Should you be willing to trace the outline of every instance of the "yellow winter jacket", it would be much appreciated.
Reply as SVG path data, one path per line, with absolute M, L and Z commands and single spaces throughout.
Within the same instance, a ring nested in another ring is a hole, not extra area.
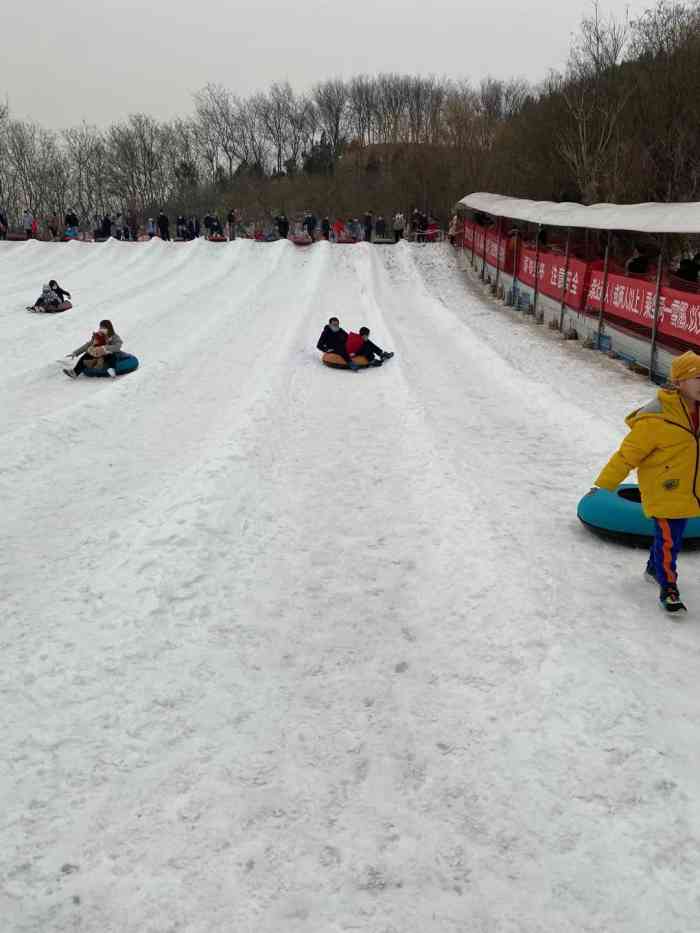
M 637 469 L 643 509 L 648 518 L 688 518 L 700 516 L 700 481 L 698 476 L 700 456 L 700 440 L 694 431 L 687 404 L 675 390 L 661 389 L 654 400 L 644 407 L 634 411 L 625 419 L 631 431 L 595 481 L 595 485 L 613 491 L 633 469 Z

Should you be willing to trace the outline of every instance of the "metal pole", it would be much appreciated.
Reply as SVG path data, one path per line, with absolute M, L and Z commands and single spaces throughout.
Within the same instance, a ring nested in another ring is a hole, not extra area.
M 496 297 L 498 297 L 498 291 L 500 276 L 500 253 L 501 231 L 501 218 L 499 217 L 497 221 L 497 245 L 496 268 L 496 277 L 495 281 Z
M 567 231 L 565 255 L 565 265 L 561 299 L 559 329 L 561 334 L 563 331 L 563 327 L 566 299 L 566 294 L 568 282 L 568 276 L 570 257 L 570 242 L 571 228 L 567 226 Z
M 537 308 L 537 302 L 539 290 L 539 264 L 540 242 L 540 234 L 542 227 L 541 223 L 537 223 L 536 247 L 535 264 L 535 280 L 533 302 L 533 315 L 536 316 Z
M 651 342 L 649 372 L 650 381 L 654 383 L 654 371 L 656 355 L 656 349 L 658 325 L 658 317 L 660 306 L 660 299 L 662 270 L 666 241 L 665 233 L 662 237 L 661 246 L 658 258 L 654 311 Z
M 486 255 L 486 231 L 484 227 L 483 249 L 482 258 L 482 265 L 480 277 L 483 282 L 485 279 Z
M 604 260 L 603 280 L 598 319 L 597 344 L 598 350 L 600 347 L 604 324 L 604 311 L 606 298 L 609 269 L 609 261 L 612 231 L 608 230 L 607 237 Z
M 513 283 L 512 289 L 513 289 L 514 304 L 517 306 L 516 297 L 517 291 L 518 273 L 520 249 L 520 231 L 516 227 L 515 234 L 514 260 Z

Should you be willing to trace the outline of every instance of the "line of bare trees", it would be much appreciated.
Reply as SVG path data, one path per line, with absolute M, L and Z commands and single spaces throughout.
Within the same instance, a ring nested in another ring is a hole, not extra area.
M 318 83 L 309 95 L 298 95 L 288 83 L 274 83 L 267 92 L 241 99 L 228 89 L 211 83 L 194 95 L 194 113 L 188 118 L 163 123 L 140 113 L 102 130 L 86 124 L 56 133 L 0 110 L 0 204 L 5 204 L 15 216 L 26 207 L 39 214 L 74 208 L 81 217 L 122 209 L 143 213 L 167 204 L 187 212 L 203 195 L 207 199 L 258 183 L 313 176 L 333 177 L 342 162 L 355 164 L 357 153 L 376 147 L 464 147 L 471 134 L 480 147 L 491 144 L 495 123 L 523 103 L 529 92 L 524 82 L 484 80 L 478 88 L 444 79 L 384 74 L 375 77 L 359 76 L 347 82 L 335 79 Z
M 477 85 L 445 78 L 387 74 L 321 81 L 307 94 L 299 94 L 287 83 L 274 83 L 267 91 L 243 99 L 224 87 L 209 84 L 195 94 L 192 115 L 167 123 L 139 113 L 104 129 L 83 125 L 55 133 L 0 108 L 0 203 L 15 220 L 26 206 L 40 216 L 72 207 L 84 221 L 104 212 L 125 211 L 142 216 L 163 207 L 176 214 L 235 206 L 256 213 L 310 209 L 320 213 L 356 214 L 370 208 L 377 212 L 416 207 L 446 216 L 452 203 L 468 190 L 487 189 L 528 197 L 580 200 L 588 204 L 598 200 L 699 199 L 700 190 L 700 104 L 695 90 L 700 84 L 700 6 L 698 1 L 662 0 L 632 22 L 606 17 L 596 3 L 572 44 L 567 68 L 533 88 L 521 80 L 485 79 Z

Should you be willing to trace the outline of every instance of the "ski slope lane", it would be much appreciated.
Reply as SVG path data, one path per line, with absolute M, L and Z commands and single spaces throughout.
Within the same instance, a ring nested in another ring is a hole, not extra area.
M 0 328 L 16 352 L 0 379 L 0 491 L 6 547 L 0 555 L 3 620 L 4 847 L 0 859 L 0 908 L 14 931 L 142 930 L 341 931 L 688 931 L 699 913 L 694 881 L 700 864 L 697 703 L 698 626 L 669 624 L 640 581 L 643 555 L 593 540 L 575 522 L 575 501 L 620 438 L 623 413 L 644 400 L 645 385 L 612 365 L 515 322 L 465 283 L 448 248 L 390 248 L 153 242 L 144 247 L 113 243 L 51 252 L 22 245 L 17 269 L 0 249 Z M 102 316 L 109 316 L 143 367 L 117 382 L 64 379 L 51 360 L 82 341 Z M 348 326 L 369 325 L 377 342 L 397 352 L 386 367 L 356 374 L 324 369 L 313 349 L 319 330 L 332 313 Z M 30 317 L 13 306 L 33 265 L 83 297 L 70 318 Z M 688 603 L 700 605 L 689 556 L 682 558 Z

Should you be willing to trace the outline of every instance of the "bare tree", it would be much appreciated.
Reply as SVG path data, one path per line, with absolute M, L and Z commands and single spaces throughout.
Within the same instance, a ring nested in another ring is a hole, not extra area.
M 313 97 L 317 110 L 319 125 L 325 133 L 332 150 L 333 158 L 337 159 L 346 138 L 348 127 L 348 104 L 349 96 L 347 87 L 341 79 L 335 79 L 316 84 L 313 93 Z
M 571 51 L 566 77 L 553 78 L 565 102 L 569 117 L 568 124 L 558 132 L 558 152 L 572 171 L 584 203 L 592 203 L 601 197 L 606 168 L 616 142 L 622 113 L 631 96 L 631 89 L 622 82 L 619 69 L 628 40 L 628 24 L 619 22 L 612 16 L 606 20 L 602 18 L 598 2 L 594 2 L 593 15 L 582 20 L 580 36 Z
M 354 138 L 362 146 L 370 144 L 377 139 L 376 127 L 378 94 L 377 81 L 367 76 L 358 76 L 351 80 L 348 87 L 348 119 Z
M 229 91 L 219 85 L 209 84 L 195 95 L 195 106 L 198 123 L 205 143 L 205 157 L 211 166 L 213 177 L 221 158 L 224 162 L 229 180 L 233 177 L 235 167 L 244 158 L 245 148 L 241 142 L 240 111 L 240 104 Z
M 638 170 L 649 182 L 645 197 L 672 200 L 696 200 L 700 192 L 700 157 L 697 128 L 700 121 L 700 107 L 695 93 L 688 93 L 688 89 L 697 87 L 700 76 L 700 5 L 661 1 L 631 24 L 631 57 L 636 62 L 632 73 L 636 85 L 632 101 L 634 120 L 631 134 L 638 140 L 637 149 L 642 152 L 643 163 Z
M 105 142 L 102 134 L 96 127 L 83 124 L 63 132 L 64 145 L 70 168 L 70 204 L 83 220 L 91 219 L 97 213 L 106 210 L 105 197 Z
M 283 84 L 277 83 L 272 85 L 267 95 L 263 94 L 256 95 L 252 101 L 266 138 L 274 154 L 275 170 L 279 176 L 283 173 L 290 135 L 290 125 L 294 108 L 294 94 L 288 82 Z

